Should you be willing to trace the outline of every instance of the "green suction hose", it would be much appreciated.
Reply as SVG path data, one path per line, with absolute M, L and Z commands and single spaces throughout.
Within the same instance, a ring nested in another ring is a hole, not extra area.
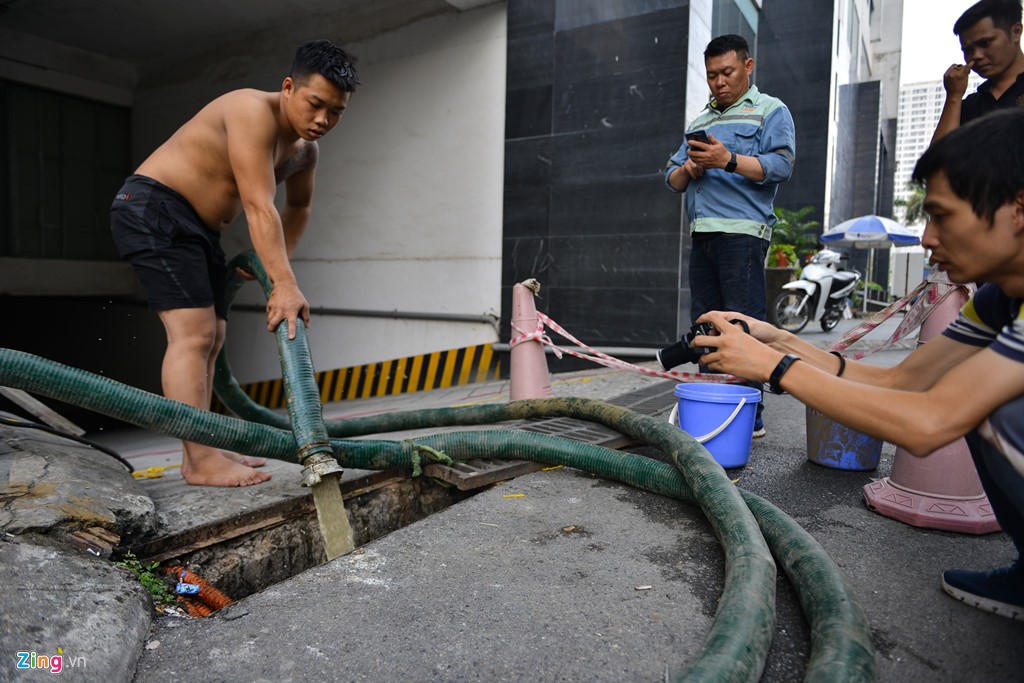
M 323 421 L 322 408 L 314 378 L 314 373 L 306 335 L 306 328 L 303 319 L 297 318 L 294 340 L 288 338 L 288 320 L 282 321 L 275 329 L 284 381 L 290 424 L 298 450 L 298 461 L 307 467 L 303 482 L 308 486 L 317 485 L 326 474 L 341 474 L 341 469 L 333 458 L 328 435 Z M 226 290 L 230 302 L 244 282 L 235 270 L 240 268 L 254 275 L 269 299 L 274 288 L 255 252 L 247 252 L 234 257 L 226 266 L 229 273 Z
M 456 432 L 401 442 L 368 440 L 331 440 L 331 446 L 341 465 L 362 469 L 412 467 L 425 446 L 459 460 L 483 457 L 536 460 L 575 467 L 656 493 L 697 503 L 689 479 L 711 492 L 725 473 L 709 458 L 700 456 L 701 447 L 682 431 L 662 422 L 605 403 L 583 399 L 540 399 L 509 404 L 423 411 L 450 425 L 568 415 L 593 419 L 660 447 L 686 468 L 694 467 L 697 476 L 688 476 L 663 463 L 635 455 L 526 432 Z M 0 348 L 0 380 L 2 384 L 82 406 L 156 432 L 235 451 L 294 462 L 296 458 L 295 439 L 289 432 L 199 410 L 102 377 L 21 352 Z M 812 651 L 805 679 L 811 681 L 873 681 L 876 665 L 868 625 L 840 571 L 811 537 L 781 511 L 753 494 L 739 492 L 757 519 L 761 530 L 796 589 L 811 627 Z M 770 639 L 771 621 L 759 616 L 751 622 L 742 598 L 727 601 L 743 573 L 740 569 L 728 575 L 723 604 L 703 652 L 679 680 L 754 680 L 758 679 Z M 721 630 L 737 620 L 742 630 L 758 634 L 754 636 L 720 640 Z M 411 413 L 402 418 L 387 415 L 389 426 L 416 424 L 425 418 Z M 748 531 L 743 523 L 738 531 L 726 523 L 727 533 L 716 530 L 724 544 Z M 744 593 L 761 590 L 773 596 L 775 589 L 759 579 L 745 584 Z M 731 553 L 747 560 L 754 558 L 755 575 L 762 564 L 757 551 L 738 550 Z M 732 503 L 711 506 L 714 515 L 730 517 Z M 754 603 L 759 615 L 770 598 L 761 596 Z M 738 648 L 746 655 L 734 660 L 730 649 Z
M 873 681 L 876 667 L 868 626 L 840 571 L 816 542 L 790 518 L 763 499 L 735 488 L 706 451 L 684 432 L 668 424 L 607 403 L 575 398 L 540 399 L 507 404 L 389 414 L 369 419 L 324 422 L 303 327 L 300 320 L 295 340 L 287 340 L 287 325 L 280 325 L 277 334 L 289 409 L 289 419 L 254 404 L 236 384 L 223 352 L 217 362 L 216 387 L 219 398 L 244 420 L 220 416 L 51 361 L 8 349 L 0 349 L 0 383 L 82 406 L 155 432 L 243 453 L 302 463 L 327 462 L 365 469 L 419 466 L 423 457 L 466 459 L 486 457 L 535 460 L 574 467 L 647 490 L 700 505 L 724 548 L 727 576 L 714 623 L 702 651 L 681 673 L 679 681 L 755 681 L 760 678 L 770 644 L 775 612 L 775 566 L 766 539 L 798 592 L 812 630 L 812 652 L 805 679 L 811 681 Z M 468 425 L 564 415 L 598 422 L 664 451 L 677 468 L 647 458 L 570 441 L 523 432 L 456 432 L 402 441 L 342 441 L 336 437 L 427 427 Z M 270 283 L 254 254 L 233 259 L 228 272 L 239 266 L 254 273 L 269 294 Z M 230 301 L 244 281 L 234 273 L 228 280 Z
M 812 646 L 804 680 L 813 683 L 874 681 L 876 665 L 869 624 L 841 571 L 817 541 L 789 516 L 759 496 L 739 489 L 740 494 L 756 518 L 771 551 L 794 587 L 810 626 Z M 498 459 L 530 459 L 553 464 L 563 464 L 654 493 L 690 503 L 697 502 L 687 481 L 670 465 L 650 458 L 570 440 L 519 431 L 466 431 L 416 438 L 415 443 L 363 440 L 340 442 L 339 456 L 344 466 L 362 469 L 376 469 L 386 463 L 412 466 L 416 445 L 427 446 L 457 460 L 473 459 L 476 453 L 485 452 Z

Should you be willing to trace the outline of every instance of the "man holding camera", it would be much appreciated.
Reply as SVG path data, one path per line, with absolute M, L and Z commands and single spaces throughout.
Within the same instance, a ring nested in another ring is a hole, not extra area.
M 670 190 L 686 194 L 685 206 L 692 242 L 688 271 L 691 300 L 691 323 L 710 310 L 733 310 L 759 320 L 767 320 L 767 295 L 764 268 L 775 218 L 773 204 L 779 184 L 790 178 L 795 160 L 795 130 L 792 116 L 783 102 L 758 91 L 750 82 L 754 64 L 745 38 L 731 34 L 713 38 L 704 52 L 707 80 L 713 97 L 705 109 L 687 128 L 686 140 L 666 165 L 665 179 Z M 764 436 L 760 402 L 753 436 Z
M 958 569 L 943 571 L 941 585 L 948 594 L 974 607 L 1024 622 L 1024 164 L 1020 163 L 1024 139 L 1024 107 L 990 113 L 956 129 L 934 143 L 917 162 L 912 178 L 926 186 L 924 207 L 929 216 L 921 242 L 931 252 L 930 261 L 956 283 L 984 282 L 944 333 L 919 347 L 897 366 L 883 367 L 846 361 L 772 326 L 732 312 L 710 312 L 700 319 L 714 325 L 718 334 L 695 337 L 693 345 L 711 349 L 700 360 L 716 371 L 730 373 L 752 381 L 769 382 L 774 391 L 786 391 L 819 412 L 858 431 L 925 456 L 965 435 L 980 479 L 997 520 L 1016 546 L 1017 560 L 1009 566 L 989 572 Z M 749 335 L 730 322 L 738 318 L 748 324 Z

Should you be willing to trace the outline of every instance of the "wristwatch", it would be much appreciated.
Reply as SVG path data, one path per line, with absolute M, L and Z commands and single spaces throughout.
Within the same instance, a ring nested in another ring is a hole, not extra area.
M 732 152 L 730 160 L 723 169 L 727 172 L 731 173 L 735 172 L 737 165 L 737 156 L 735 152 Z
M 781 388 L 780 383 L 783 376 L 794 362 L 801 360 L 800 357 L 793 354 L 786 354 L 779 362 L 770 375 L 769 383 L 770 391 L 775 394 L 782 394 L 787 393 Z

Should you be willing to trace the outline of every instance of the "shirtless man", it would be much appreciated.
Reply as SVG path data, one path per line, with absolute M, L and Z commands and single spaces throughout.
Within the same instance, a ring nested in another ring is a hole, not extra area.
M 117 193 L 111 211 L 113 237 L 122 257 L 133 265 L 150 303 L 166 329 L 167 344 L 162 367 L 162 385 L 166 397 L 203 409 L 210 408 L 215 360 L 223 345 L 226 331 L 225 256 L 219 242 L 221 232 L 244 210 L 253 246 L 274 286 L 266 307 L 267 329 L 273 331 L 284 321 L 293 340 L 299 316 L 308 325 L 309 305 L 298 285 L 289 260 L 309 220 L 318 150 L 316 141 L 338 124 L 359 81 L 352 56 L 324 39 L 303 44 L 297 51 L 290 75 L 284 79 L 280 93 L 245 89 L 229 92 L 207 105 L 145 160 Z M 252 469 L 266 463 L 263 458 L 252 458 L 185 441 L 181 474 L 192 485 L 243 486 L 265 482 L 271 475 Z M 279 183 L 285 184 L 286 203 L 280 214 L 273 203 Z

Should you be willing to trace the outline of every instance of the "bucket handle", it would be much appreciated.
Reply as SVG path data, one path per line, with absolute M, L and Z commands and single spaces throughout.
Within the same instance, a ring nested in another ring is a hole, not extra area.
M 723 431 L 732 423 L 746 403 L 746 398 L 740 398 L 740 401 L 732 413 L 719 427 L 705 435 L 694 438 L 697 442 L 702 444 L 718 435 Z M 677 425 L 678 409 L 678 402 L 674 403 L 668 419 L 669 424 Z

